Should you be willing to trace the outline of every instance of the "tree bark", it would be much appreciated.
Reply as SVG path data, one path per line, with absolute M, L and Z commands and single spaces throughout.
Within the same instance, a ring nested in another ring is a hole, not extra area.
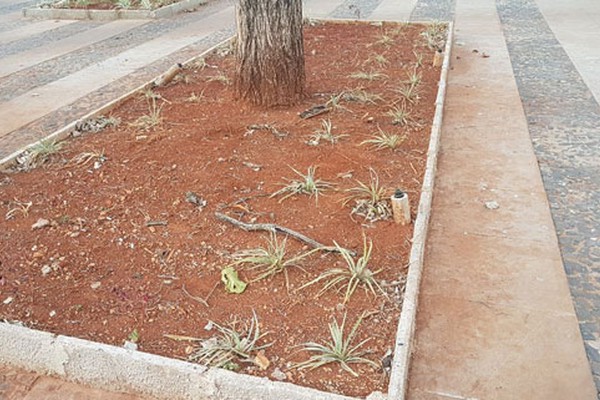
M 237 25 L 238 31 L 237 40 L 235 89 L 239 98 L 261 106 L 294 105 L 304 96 L 305 84 L 305 74 L 302 23 L 302 0 L 238 0 L 237 13 Z

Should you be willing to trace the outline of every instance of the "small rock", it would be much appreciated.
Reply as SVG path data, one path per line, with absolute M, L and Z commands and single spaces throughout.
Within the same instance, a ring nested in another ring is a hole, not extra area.
M 46 219 L 41 218 L 37 220 L 37 222 L 32 225 L 32 230 L 40 229 L 46 227 L 50 225 L 50 221 Z
M 52 269 L 49 265 L 45 265 L 41 268 L 41 272 L 43 276 L 45 276 L 49 274 L 52 270 Z
M 49 315 L 50 317 L 54 317 L 56 315 L 56 311 L 55 310 L 51 310 L 53 311 L 50 311 Z
M 213 329 L 214 325 L 214 323 L 213 322 L 209 320 L 207 324 L 205 325 L 204 330 L 209 331 Z
M 501 206 L 495 201 L 489 201 L 485 203 L 485 207 L 488 209 L 493 210 L 497 209 Z
M 98 282 L 94 282 L 89 286 L 94 290 L 95 290 L 99 288 L 100 288 L 101 284 L 101 282 L 97 281 Z
M 283 372 L 277 367 L 278 368 L 275 368 L 271 375 L 272 378 L 279 381 L 284 381 L 287 379 L 287 375 Z
M 128 341 L 125 341 L 123 346 L 125 349 L 132 350 L 137 350 L 138 348 L 138 347 L 137 343 L 132 342 L 127 340 Z
M 3 302 L 4 305 L 7 305 L 11 303 L 14 299 L 13 297 L 7 297 Z
M 366 400 L 386 400 L 387 398 L 387 396 L 381 392 L 380 391 L 376 391 L 367 396 Z

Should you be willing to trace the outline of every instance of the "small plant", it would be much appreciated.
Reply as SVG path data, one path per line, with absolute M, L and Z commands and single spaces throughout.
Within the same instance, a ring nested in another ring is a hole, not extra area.
M 392 213 L 388 197 L 388 190 L 380 185 L 378 176 L 374 170 L 370 168 L 370 180 L 368 184 L 356 180 L 357 186 L 345 190 L 349 195 L 343 201 L 344 206 L 352 201 L 355 203 L 351 213 L 363 216 L 367 221 L 374 222 L 378 220 L 384 220 L 390 218 Z
M 31 201 L 27 202 L 23 202 L 15 198 L 13 202 L 12 200 L 9 204 L 10 209 L 5 215 L 5 219 L 8 220 L 13 219 L 17 214 L 21 214 L 22 216 L 27 217 L 29 210 L 33 204 Z
M 402 86 L 396 90 L 401 96 L 401 99 L 403 103 L 403 110 L 406 103 L 415 104 L 420 100 L 420 85 L 422 81 L 422 75 L 417 72 L 417 68 L 415 67 L 412 72 L 407 74 L 408 79 L 404 81 Z
M 385 114 L 392 118 L 392 125 L 409 126 L 420 126 L 420 124 L 411 117 L 411 112 L 405 108 L 405 104 L 400 107 L 394 107 Z
M 204 57 L 199 57 L 201 58 L 196 59 L 192 62 L 189 64 L 189 68 L 193 69 L 202 70 L 208 66 L 208 65 Z
M 335 135 L 332 131 L 332 122 L 328 119 L 326 120 L 322 120 L 322 128 L 315 131 L 316 132 L 312 135 L 307 143 L 312 146 L 316 146 L 319 145 L 321 140 L 324 140 L 332 144 L 334 144 L 338 142 L 340 138 L 344 137 L 349 135 L 343 134 Z
M 190 355 L 189 360 L 210 366 L 235 370 L 239 369 L 239 365 L 235 363 L 236 360 L 247 361 L 251 361 L 252 354 L 268 347 L 273 343 L 260 345 L 257 343 L 269 333 L 261 333 L 258 318 L 253 310 L 253 316 L 249 323 L 239 331 L 236 328 L 234 323 L 230 328 L 221 326 L 213 322 L 212 325 L 217 328 L 218 332 L 217 336 L 201 341 L 198 348 Z
M 140 340 L 140 335 L 137 329 L 135 329 L 128 335 L 127 340 L 133 343 L 138 343 Z
M 342 92 L 336 95 L 332 95 L 325 105 L 331 110 L 342 110 L 350 112 L 352 112 L 352 111 L 342 105 L 341 102 L 344 97 L 345 94 L 346 93 Z
M 361 72 L 357 72 L 350 75 L 350 78 L 363 80 L 372 81 L 379 80 L 384 78 L 388 76 L 387 75 L 377 72 L 369 72 L 359 71 Z
M 83 152 L 72 158 L 68 163 L 79 166 L 85 166 L 92 162 L 93 160 L 96 165 L 99 165 L 95 163 L 103 164 L 107 159 L 103 151 L 91 151 L 87 152 Z
M 164 103 L 159 106 L 157 105 L 155 97 L 150 97 L 148 103 L 148 114 L 140 116 L 136 121 L 130 124 L 131 126 L 142 129 L 147 130 L 154 129 L 158 126 L 163 123 L 162 112 Z
M 150 88 L 148 87 L 143 90 L 142 93 L 145 99 L 153 99 L 155 100 L 162 99 L 162 95 L 156 92 Z
M 379 150 L 388 149 L 394 150 L 401 145 L 406 138 L 406 135 L 391 134 L 384 131 L 378 127 L 378 132 L 371 135 L 371 139 L 368 139 L 360 143 L 362 145 L 372 145 L 375 150 Z
M 375 104 L 379 101 L 383 101 L 382 97 L 376 94 L 368 92 L 363 89 L 355 89 L 351 91 L 344 92 L 343 98 L 348 101 L 352 101 L 357 102 L 364 104 Z
M 382 54 L 375 54 L 368 59 L 367 62 L 371 62 L 375 63 L 379 66 L 381 67 L 385 66 L 389 64 L 389 60 Z
M 330 289 L 335 288 L 341 290 L 345 287 L 344 303 L 348 302 L 358 286 L 362 285 L 376 295 L 375 287 L 385 296 L 385 293 L 375 278 L 375 277 L 381 270 L 373 272 L 368 268 L 373 246 L 372 241 L 363 236 L 363 252 L 362 256 L 355 260 L 347 249 L 340 247 L 334 240 L 334 244 L 337 250 L 342 256 L 346 264 L 344 268 L 333 268 L 323 272 L 320 276 L 304 285 L 300 288 L 306 287 L 324 280 L 326 283 L 317 296 L 320 296 Z
M 148 10 L 152 10 L 153 8 L 153 4 L 152 0 L 140 0 L 140 7 L 143 9 Z
M 310 166 L 308 169 L 306 176 L 293 168 L 292 169 L 296 174 L 302 178 L 301 180 L 286 179 L 290 182 L 286 185 L 285 183 L 283 188 L 274 193 L 269 197 L 275 197 L 281 195 L 285 195 L 278 201 L 281 202 L 292 196 L 300 194 L 306 194 L 310 196 L 314 195 L 316 200 L 318 200 L 318 196 L 324 191 L 331 188 L 333 186 L 331 183 L 315 178 L 316 167 Z
M 198 95 L 194 92 L 193 91 L 189 97 L 184 100 L 187 102 L 194 103 L 198 103 L 202 101 L 205 97 L 204 94 L 204 90 L 202 90 Z
M 391 37 L 385 34 L 382 34 L 381 38 L 377 41 L 376 40 L 375 44 L 379 44 L 388 47 L 394 44 L 394 39 Z
M 342 369 L 357 377 L 359 375 L 348 365 L 361 363 L 370 365 L 375 368 L 379 367 L 377 363 L 364 357 L 362 357 L 369 352 L 359 350 L 372 338 L 368 338 L 354 345 L 353 343 L 359 327 L 365 315 L 363 315 L 358 319 L 346 337 L 344 337 L 344 331 L 346 320 L 346 313 L 340 326 L 335 318 L 329 325 L 330 341 L 323 344 L 312 342 L 308 342 L 301 345 L 305 351 L 313 353 L 308 360 L 294 365 L 294 368 L 311 370 L 332 363 L 339 363 Z
M 434 21 L 428 24 L 426 29 L 420 35 L 425 39 L 425 43 L 429 49 L 436 51 L 443 51 L 446 39 L 446 33 L 447 27 L 446 23 L 438 21 Z
M 47 140 L 40 140 L 39 142 L 25 151 L 24 163 L 27 169 L 40 165 L 46 162 L 53 156 L 61 152 L 64 143 L 60 142 Z
M 287 269 L 292 266 L 299 267 L 297 264 L 306 257 L 315 252 L 314 250 L 301 254 L 292 258 L 286 259 L 286 252 L 287 238 L 279 242 L 275 233 L 271 233 L 270 237 L 267 241 L 267 246 L 242 251 L 234 254 L 235 261 L 232 265 L 239 265 L 250 264 L 250 269 L 254 269 L 259 270 L 259 275 L 250 282 L 255 282 L 263 279 L 268 278 L 280 273 L 284 274 L 287 289 L 289 290 L 289 282 Z
M 131 8 L 132 4 L 131 5 L 131 0 L 116 0 L 116 4 L 117 8 L 122 9 L 127 9 Z
M 413 50 L 413 54 L 415 55 L 416 62 L 415 60 L 415 69 L 419 68 L 423 66 L 424 59 L 423 54 L 417 52 Z
M 416 69 L 415 69 L 410 73 L 408 73 L 408 80 L 405 82 L 413 87 L 417 87 L 421 84 L 422 80 L 422 74 L 418 73 Z
M 219 72 L 219 74 L 207 77 L 205 82 L 217 82 L 221 83 L 225 85 L 230 85 L 231 81 L 228 77 L 221 72 Z

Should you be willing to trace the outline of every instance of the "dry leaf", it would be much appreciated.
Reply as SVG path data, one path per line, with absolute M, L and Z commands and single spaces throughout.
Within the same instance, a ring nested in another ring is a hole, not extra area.
M 270 363 L 269 359 L 265 356 L 264 351 L 259 351 L 254 360 L 254 362 L 261 370 L 265 370 L 269 367 Z

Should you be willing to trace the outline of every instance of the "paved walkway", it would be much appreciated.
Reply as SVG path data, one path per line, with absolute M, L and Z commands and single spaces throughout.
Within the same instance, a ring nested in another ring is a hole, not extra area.
M 305 0 L 306 15 L 318 17 L 413 20 L 456 19 L 456 37 L 442 138 L 442 146 L 418 320 L 415 358 L 411 374 L 409 399 L 596 399 L 586 353 L 600 388 L 600 257 L 597 228 L 600 212 L 599 118 L 600 80 L 597 70 L 600 49 L 590 37 L 600 31 L 600 5 L 590 0 Z M 213 0 L 195 12 L 157 21 L 80 22 L 76 21 L 30 21 L 20 18 L 20 8 L 38 1 L 0 0 L 0 159 L 149 80 L 173 64 L 185 60 L 233 34 L 233 3 L 228 0 Z M 132 398 L 93 390 L 28 373 L 0 367 L 0 399 Z M 485 209 L 484 202 L 493 200 L 501 204 L 498 210 Z M 578 328 L 571 295 L 574 299 L 581 332 Z M 563 268 L 563 260 L 569 279 L 571 294 Z M 480 57 L 484 50 L 490 58 Z
M 410 376 L 409 399 L 596 399 L 596 393 L 583 345 L 562 262 L 550 209 L 529 134 L 528 125 L 515 79 L 503 29 L 494 0 L 458 0 L 456 6 L 456 42 L 449 82 L 430 233 L 417 320 L 416 349 Z M 490 201 L 498 202 L 499 209 L 487 209 L 484 204 Z M 530 19 L 519 16 L 523 22 L 536 28 Z

